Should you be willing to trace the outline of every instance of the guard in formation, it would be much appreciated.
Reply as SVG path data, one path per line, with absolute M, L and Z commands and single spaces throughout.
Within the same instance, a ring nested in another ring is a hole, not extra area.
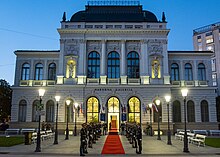
M 140 124 L 134 123 L 126 123 L 126 136 L 129 142 L 132 146 L 134 148 L 136 148 L 136 152 L 137 154 L 141 154 L 142 150 L 142 130 Z
M 99 138 L 100 138 L 102 131 L 101 129 L 105 130 L 104 129 L 103 125 L 100 124 L 102 123 L 96 123 L 90 122 L 92 123 L 84 123 L 83 122 L 82 127 L 80 131 L 80 156 L 86 156 L 84 155 L 88 153 L 87 147 L 88 148 L 92 148 L 92 145 L 95 144 L 98 139 Z

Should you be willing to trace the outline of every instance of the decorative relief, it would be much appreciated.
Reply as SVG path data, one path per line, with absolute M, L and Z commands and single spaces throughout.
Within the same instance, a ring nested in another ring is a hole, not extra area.
M 67 55 L 78 55 L 79 51 L 79 42 L 81 41 L 73 39 L 71 40 L 67 40 L 66 43 L 65 47 L 65 51 Z
M 102 45 L 101 47 L 101 41 L 88 41 L 87 44 L 87 50 L 88 52 L 95 51 L 101 52 Z
M 120 46 L 120 42 L 118 41 L 110 41 L 108 42 L 107 43 L 107 52 L 115 51 L 120 52 L 121 48 Z
M 128 41 L 130 42 L 126 42 L 126 48 L 128 52 L 133 51 L 140 52 L 141 48 L 141 45 L 139 41 Z
M 159 40 L 155 40 L 157 39 L 153 40 L 149 40 L 148 45 L 148 51 L 149 55 L 162 55 L 163 50 L 163 46 L 161 41 Z

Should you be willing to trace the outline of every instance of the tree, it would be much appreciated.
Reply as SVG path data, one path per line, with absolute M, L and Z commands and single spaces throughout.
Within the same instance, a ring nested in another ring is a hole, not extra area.
M 0 79 L 0 122 L 2 122 L 6 119 L 7 121 L 8 119 L 11 114 L 11 108 L 12 94 L 12 90 L 8 82 L 2 79 Z

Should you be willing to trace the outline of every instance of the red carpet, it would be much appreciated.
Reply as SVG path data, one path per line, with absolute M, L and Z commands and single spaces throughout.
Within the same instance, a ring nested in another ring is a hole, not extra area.
M 120 139 L 119 136 L 120 135 L 108 135 L 103 148 L 102 151 L 101 155 L 102 154 L 125 154 L 125 152 Z

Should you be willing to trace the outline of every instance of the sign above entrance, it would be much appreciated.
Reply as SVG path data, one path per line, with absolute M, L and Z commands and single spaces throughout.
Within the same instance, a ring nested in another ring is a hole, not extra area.
M 97 88 L 93 90 L 96 91 L 107 92 L 111 91 L 110 92 L 116 91 L 114 92 L 122 92 L 129 91 L 133 91 L 133 89 L 131 88 L 113 88 L 115 89 L 109 88 Z

